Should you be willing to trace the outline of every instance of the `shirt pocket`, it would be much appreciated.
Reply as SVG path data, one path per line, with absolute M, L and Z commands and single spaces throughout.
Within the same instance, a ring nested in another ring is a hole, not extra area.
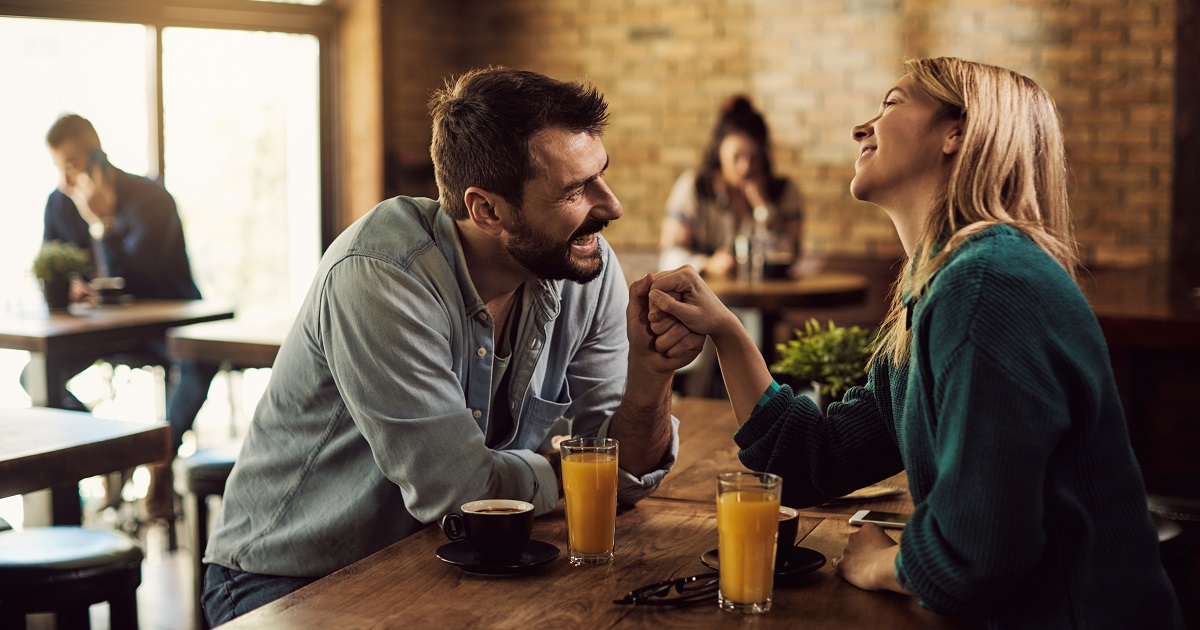
M 517 449 L 537 450 L 545 441 L 558 421 L 563 419 L 572 402 L 554 402 L 530 395 L 519 419 L 516 434 L 513 440 L 506 448 Z M 563 432 L 568 432 L 564 427 Z

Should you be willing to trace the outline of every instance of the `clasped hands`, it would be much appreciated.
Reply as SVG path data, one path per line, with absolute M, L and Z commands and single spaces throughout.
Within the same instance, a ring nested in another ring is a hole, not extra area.
M 686 358 L 678 367 L 683 367 L 692 361 L 703 347 L 704 338 L 709 335 L 718 335 L 728 330 L 730 326 L 740 326 L 740 322 L 719 300 L 692 266 L 687 265 L 677 269 L 648 275 L 634 284 L 633 290 L 639 319 L 647 330 L 648 341 L 664 360 L 677 362 Z
M 706 335 L 712 335 L 719 349 L 722 345 L 721 337 L 736 333 L 742 323 L 726 308 L 690 265 L 675 270 L 652 274 L 635 283 L 635 293 L 645 297 L 638 300 L 645 308 L 644 317 L 649 329 L 655 351 L 665 359 L 686 358 L 685 365 L 696 357 Z M 887 590 L 906 593 L 897 580 L 894 567 L 899 547 L 882 529 L 874 525 L 867 524 L 850 536 L 843 556 L 835 561 L 835 570 L 849 583 L 866 590 Z

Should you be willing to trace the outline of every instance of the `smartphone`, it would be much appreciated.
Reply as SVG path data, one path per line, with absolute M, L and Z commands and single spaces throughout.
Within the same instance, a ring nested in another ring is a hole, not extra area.
M 849 520 L 850 525 L 860 526 L 864 523 L 872 523 L 884 528 L 888 528 L 901 529 L 906 525 L 911 515 L 906 513 L 896 513 L 867 510 L 861 510 L 854 514 Z

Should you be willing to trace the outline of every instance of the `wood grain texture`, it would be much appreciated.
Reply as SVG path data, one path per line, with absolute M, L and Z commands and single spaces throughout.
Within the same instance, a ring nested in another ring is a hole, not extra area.
M 146 424 L 99 418 L 87 413 L 40 408 L 0 410 L 0 490 L 0 497 L 30 492 L 63 484 L 72 484 L 83 478 L 168 459 L 170 447 L 170 430 L 168 425 L 160 423 Z
M 609 566 L 572 567 L 565 561 L 566 531 L 562 509 L 536 520 L 534 538 L 556 544 L 564 553 L 536 573 L 511 577 L 484 577 L 467 574 L 436 559 L 435 550 L 447 540 L 435 526 L 424 530 L 322 580 L 232 622 L 225 628 L 292 628 L 489 627 L 500 628 L 571 627 L 603 628 L 612 627 L 655 628 L 741 627 L 748 623 L 765 627 L 793 627 L 799 623 L 810 628 L 878 627 L 891 629 L 960 627 L 953 622 L 925 612 L 914 599 L 862 591 L 838 578 L 829 562 L 816 573 L 776 582 L 772 612 L 754 620 L 717 610 L 715 603 L 688 607 L 631 607 L 611 603 L 636 587 L 660 580 L 707 572 L 698 559 L 701 553 L 716 546 L 716 505 L 648 499 L 618 515 L 616 558 Z M 803 544 L 830 556 L 840 555 L 850 526 L 838 521 L 805 519 L 801 526 Z
M 151 335 L 161 336 L 167 328 L 194 323 L 231 318 L 234 312 L 227 304 L 202 300 L 141 300 L 127 304 L 97 307 L 72 306 L 68 313 L 51 313 L 39 311 L 0 316 L 0 348 L 42 352 L 57 349 L 63 352 L 68 344 L 77 354 L 99 348 L 103 351 L 126 351 L 131 340 L 141 342 Z
M 557 545 L 561 556 L 529 575 L 491 578 L 468 574 L 437 559 L 436 550 L 448 541 L 435 525 L 231 623 L 224 628 L 323 628 L 471 627 L 512 628 L 551 627 L 621 628 L 772 627 L 841 628 L 854 627 L 900 629 L 965 627 L 954 620 L 940 618 L 922 609 L 914 598 L 858 590 L 836 575 L 830 562 L 815 573 L 775 582 L 773 611 L 754 620 L 718 610 L 715 603 L 689 607 L 631 607 L 611 603 L 629 591 L 653 582 L 707 572 L 698 556 L 717 545 L 715 472 L 740 468 L 731 436 L 736 424 L 727 401 L 684 398 L 673 409 L 681 421 L 681 449 L 678 464 L 655 495 L 618 514 L 614 562 L 604 566 L 572 567 L 566 562 L 566 525 L 562 507 L 536 520 L 532 537 Z M 801 512 L 798 540 L 829 558 L 840 556 L 853 529 L 846 519 L 860 508 L 912 511 L 906 492 L 901 498 L 806 509 Z M 887 481 L 905 488 L 903 473 Z

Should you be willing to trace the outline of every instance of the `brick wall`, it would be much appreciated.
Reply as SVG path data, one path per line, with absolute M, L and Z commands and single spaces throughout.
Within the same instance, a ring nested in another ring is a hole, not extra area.
M 897 79 L 901 60 L 908 56 L 951 55 L 1010 67 L 1040 81 L 1059 102 L 1074 174 L 1073 205 L 1085 262 L 1095 265 L 1126 265 L 1166 259 L 1168 241 L 1174 3 L 1170 0 L 523 0 L 451 3 L 439 10 L 431 0 L 388 3 L 385 40 L 402 44 L 384 52 L 389 148 L 420 152 L 428 144 L 427 93 L 444 73 L 478 65 L 499 64 L 536 70 L 560 78 L 587 77 L 607 93 L 613 118 L 605 143 L 613 159 L 609 180 L 626 207 L 626 216 L 607 231 L 617 249 L 647 252 L 656 248 L 663 203 L 678 172 L 697 163 L 720 102 L 732 92 L 750 93 L 771 124 L 778 171 L 797 180 L 809 205 L 804 247 L 810 253 L 890 258 L 902 252 L 888 220 L 878 208 L 852 200 L 847 190 L 856 153 L 849 129 L 872 115 L 884 91 Z M 429 20 L 454 28 L 457 42 L 410 30 Z M 430 48 L 417 56 L 403 48 L 412 37 Z

